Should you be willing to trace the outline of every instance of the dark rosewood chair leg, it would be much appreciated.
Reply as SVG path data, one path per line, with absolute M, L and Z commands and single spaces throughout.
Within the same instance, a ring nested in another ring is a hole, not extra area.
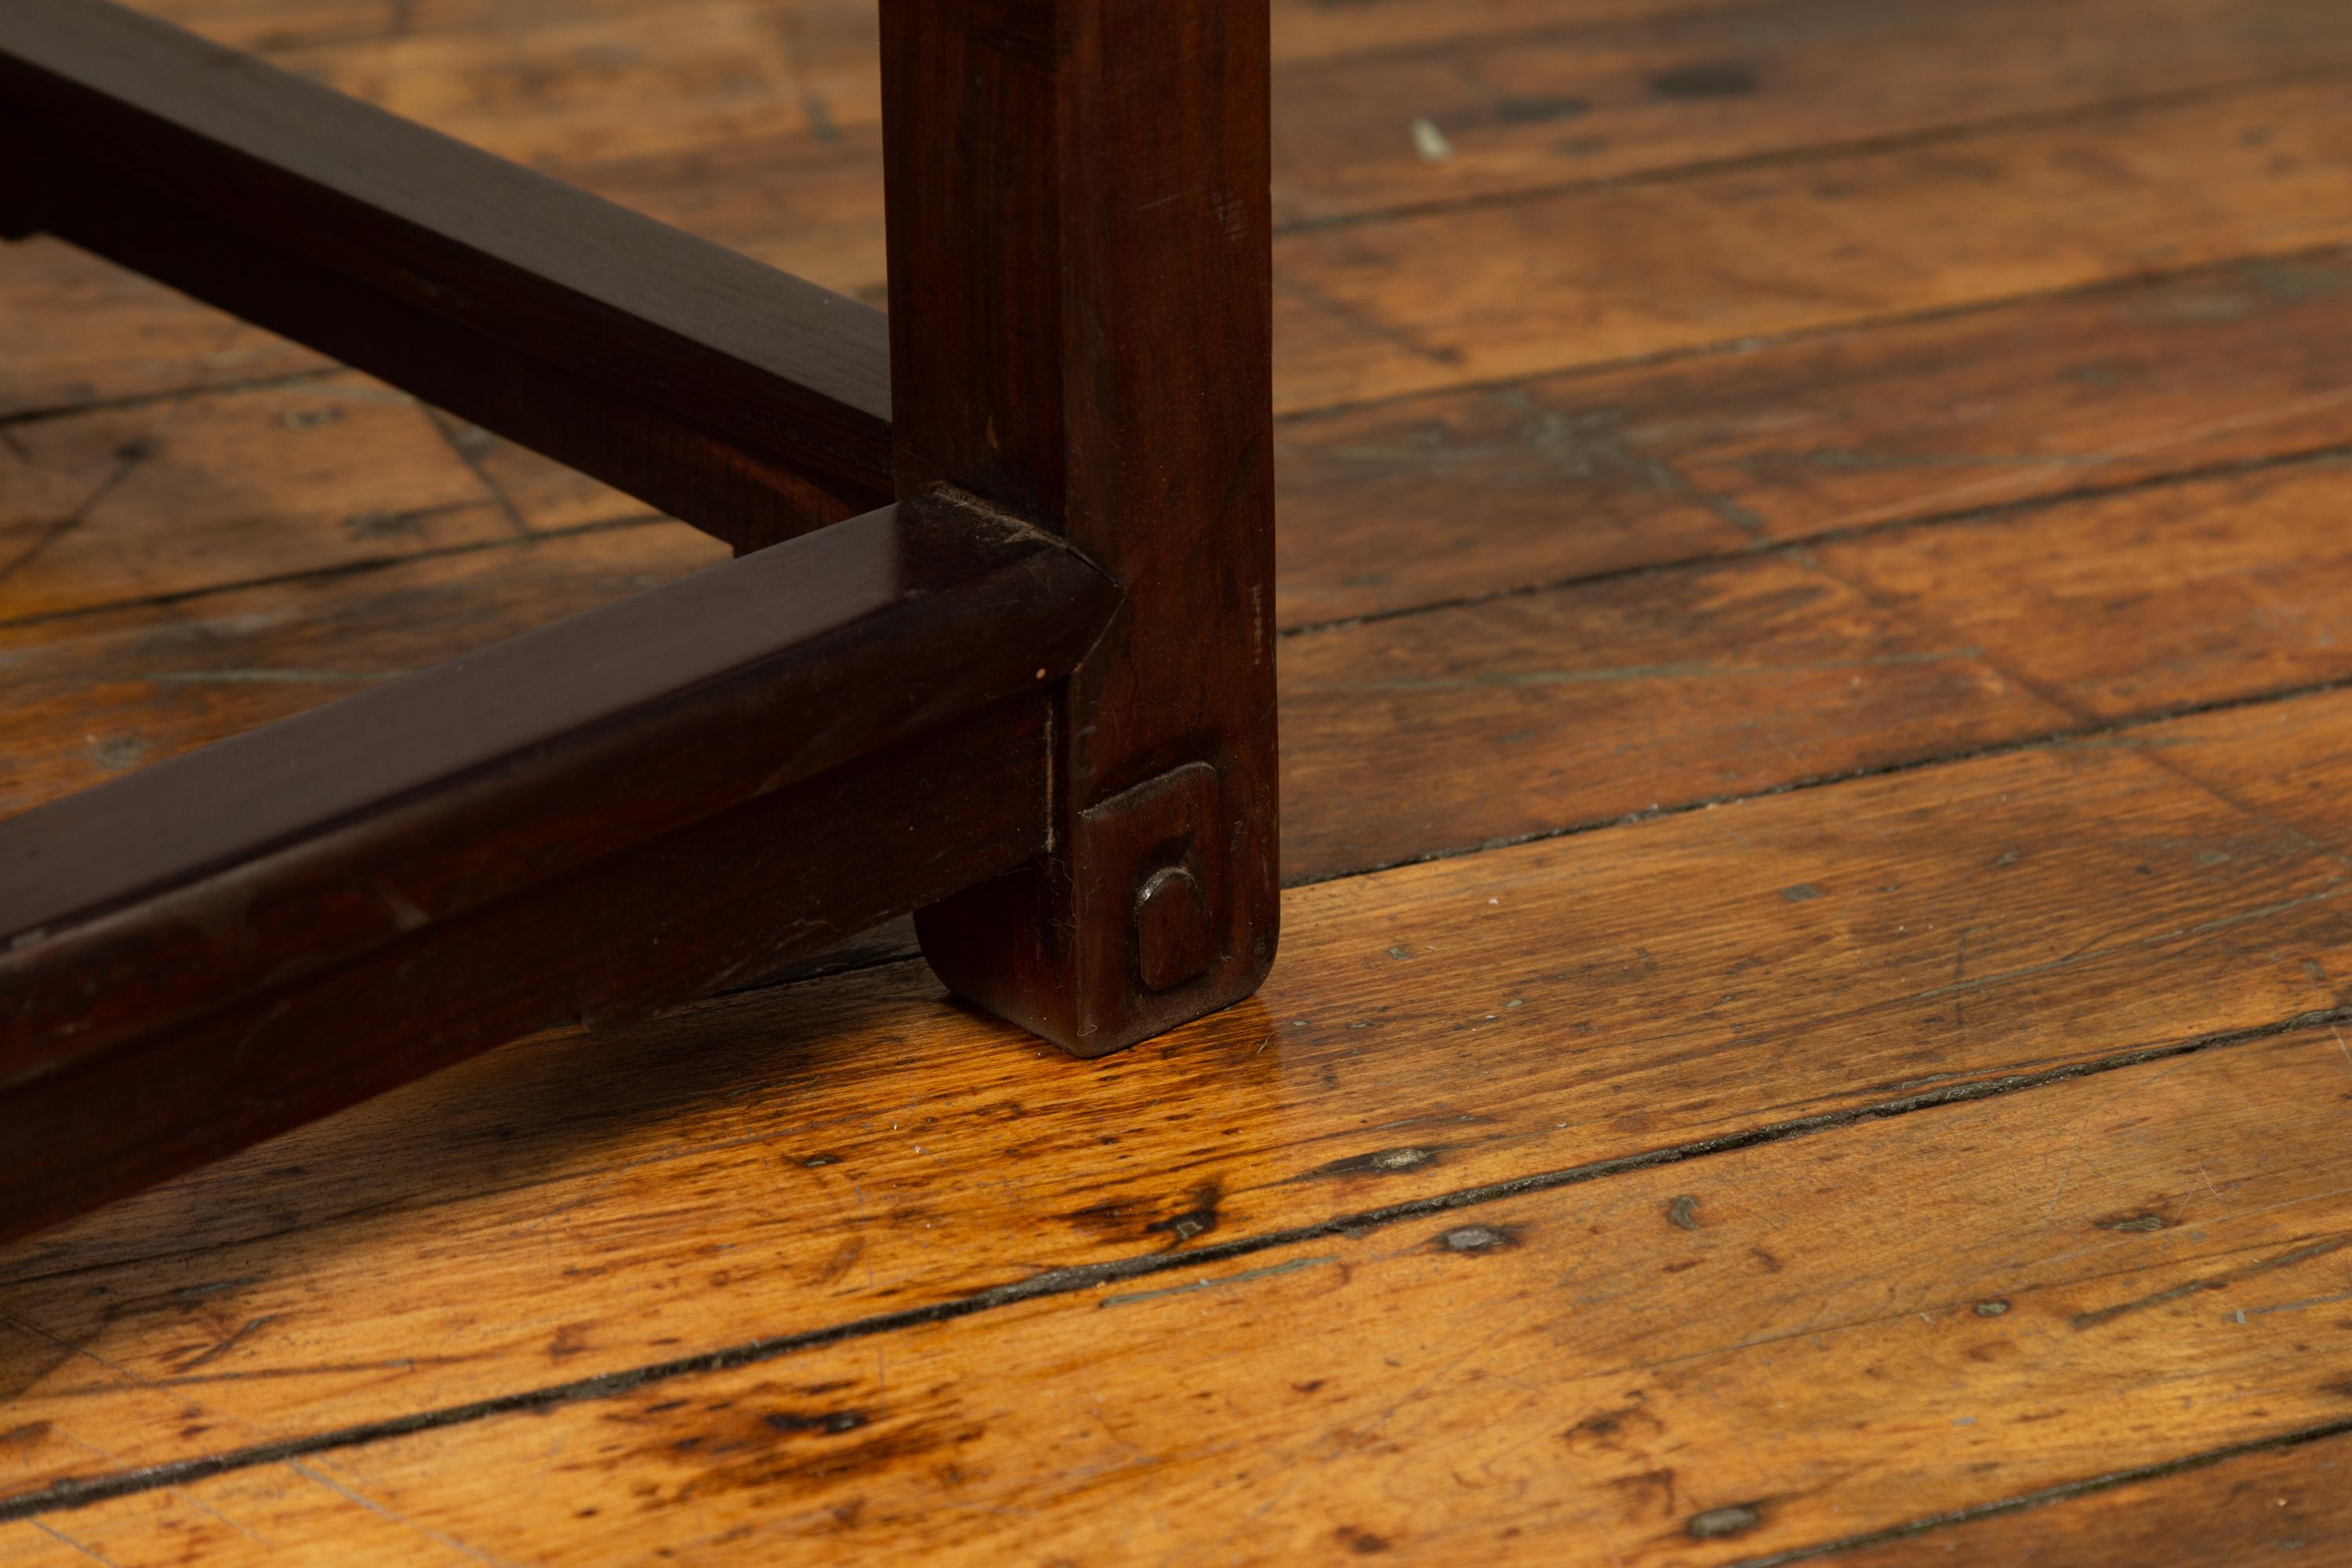
M 1278 924 L 1273 635 L 1267 8 L 1259 0 L 882 0 L 894 439 L 899 495 L 955 486 L 1065 535 L 1128 587 L 1126 605 L 1062 692 L 1055 734 L 1058 768 L 1052 852 L 1032 866 L 920 912 L 917 925 L 932 966 L 959 994 L 1084 1056 L 1111 1051 L 1251 994 L 1273 960 Z
M 51 231 L 347 360 L 645 498 L 739 547 L 729 564 L 0 823 L 0 1241 L 541 1026 L 642 1017 L 913 909 L 928 958 L 956 992 L 1084 1056 L 1110 1051 L 1248 995 L 1276 942 L 1266 0 L 882 0 L 892 315 L 849 301 L 101 0 L 0 0 L 0 234 Z
M 1049 689 L 1098 637 L 1118 598 L 1099 572 L 1051 536 L 936 498 L 858 517 L 0 822 L 0 1237 L 49 1222 L 542 1026 L 624 1023 L 757 974 L 1033 858 L 1047 842 Z

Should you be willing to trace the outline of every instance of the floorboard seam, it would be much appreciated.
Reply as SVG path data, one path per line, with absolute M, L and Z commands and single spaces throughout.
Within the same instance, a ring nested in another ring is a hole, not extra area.
M 1938 1530 L 2055 1504 L 2096 1493 L 2200 1470 L 2260 1453 L 2285 1450 L 2352 1433 L 2352 1416 L 2276 1436 L 2252 1440 L 2167 1461 L 2064 1483 L 1995 1501 L 1948 1510 L 1895 1526 L 1730 1563 L 1726 1568 L 1768 1568 L 1828 1557 L 1921 1536 Z
M 1809 792 L 1844 784 L 1891 777 L 1981 760 L 2131 737 L 2134 732 L 2167 723 L 2242 710 L 2278 705 L 2352 689 L 2352 675 L 2270 691 L 2218 699 L 2082 728 L 2057 730 L 1956 752 L 1797 779 L 1748 792 L 1705 798 L 1556 828 L 1540 829 L 1380 864 L 1285 883 L 1286 889 L 1317 886 L 1432 863 L 1465 858 L 1494 850 L 1577 837 L 1614 828 L 1675 818 L 1723 806 Z
M 514 537 L 519 541 L 532 538 L 535 532 L 504 486 L 494 479 L 482 460 L 485 442 L 472 438 L 489 433 L 421 400 L 416 407 L 457 459 L 471 473 L 505 516 Z
M 2303 1028 L 2352 1023 L 2352 1005 L 2027 1073 L 2011 1073 L 1649 1151 L 1477 1185 L 1205 1247 L 1051 1269 L 951 1300 L 748 1342 L 714 1351 L 516 1393 L 83 1480 L 63 1480 L 38 1490 L 0 1499 L 0 1523 L 86 1507 L 121 1497 L 189 1484 L 224 1473 L 510 1415 L 620 1395 L 661 1382 L 757 1364 L 841 1342 L 956 1321 L 1014 1305 L 1181 1269 L 1197 1268 L 1333 1236 L 1350 1237 L 1503 1200 L 1772 1144 L 1948 1106 L 1972 1103 L 2145 1065 L 2273 1038 Z
M 1283 882 L 1285 892 L 1524 846 L 1676 817 L 1709 809 L 1997 757 L 2122 738 L 2145 728 L 2235 710 L 2282 704 L 2352 689 L 2352 675 L 2269 691 L 2221 699 L 2086 726 L 2042 731 L 2031 736 L 1952 752 L 1792 780 L 1750 792 L 1716 796 L 1431 852 L 1412 858 Z M 874 954 L 772 983 L 755 981 L 712 994 L 704 1004 L 775 992 L 920 960 L 919 949 Z M 2245 810 L 2234 801 L 2223 803 Z
M 2180 268 L 2151 269 L 2048 290 L 2035 290 L 1927 310 L 1850 321 L 1779 333 L 1719 341 L 1611 361 L 1538 371 L 1278 414 L 1277 426 L 1458 395 L 1613 374 L 1698 359 L 1749 353 L 1843 334 L 1958 319 L 2042 302 L 2094 298 L 2225 274 L 2251 264 L 2315 260 L 2352 252 L 2352 242 L 2332 241 L 2275 252 L 2250 253 Z M 2232 473 L 2318 460 L 2352 451 L 2352 445 L 2332 445 L 2150 475 L 2113 486 L 2089 486 L 1909 518 L 1895 518 L 1702 555 L 1517 584 L 1359 616 L 1301 623 L 1277 630 L 1285 638 L 1648 574 L 1678 571 L 1885 531 L 2000 515 Z M 212 595 L 342 577 L 413 563 L 598 531 L 677 521 L 648 511 L 533 532 L 529 539 L 494 540 L 83 605 L 0 621 L 4 632 L 118 611 L 166 606 Z M 262 390 L 312 382 L 349 372 L 335 364 L 268 376 L 0 415 L 0 428 L 81 414 L 145 406 L 213 393 Z
M 2287 84 L 2327 80 L 2352 74 L 2352 62 L 2340 61 L 2268 74 L 1935 126 L 1889 132 L 1523 187 L 1291 219 L 1275 225 L 1276 238 L 1507 206 L 1596 191 L 1668 185 L 1720 174 L 1946 146 L 2021 131 L 2084 123 L 2229 100 Z
M 2334 239 L 2270 250 L 2252 250 L 2168 268 L 2154 267 L 2049 287 L 1916 310 L 1868 314 L 1782 330 L 1674 346 L 1615 357 L 1457 381 L 1276 411 L 1275 424 L 1280 426 L 1449 397 L 1557 381 L 1602 377 L 1707 359 L 1748 355 L 1786 346 L 1900 327 L 1934 324 L 2023 306 L 2094 298 L 2221 274 L 2248 265 L 2288 263 L 2339 256 L 2352 248 L 2352 240 Z
M 2163 724 L 2241 710 L 2282 704 L 2352 689 L 2352 675 L 2263 692 L 2223 698 L 2114 721 L 2044 731 L 2010 741 L 1905 761 L 1805 777 L 1743 793 L 1720 795 L 1423 853 L 1415 857 L 1283 881 L 1285 892 L 1505 849 L 1682 816 L 1714 808 L 2008 755 L 2129 737 L 2134 731 Z M 774 992 L 918 960 L 919 949 L 875 954 L 772 983 L 752 982 L 715 994 L 708 1002 Z M 2224 804 L 2245 811 L 2240 803 L 2224 799 Z
M 411 553 L 365 559 L 268 576 L 45 612 L 0 622 L 0 633 L 15 632 L 41 626 L 144 608 L 161 608 L 204 597 L 360 576 L 404 565 L 541 544 L 555 541 L 677 521 L 664 514 L 646 512 L 534 531 L 524 537 L 507 536 Z M 495 505 L 493 498 L 463 505 Z
M 83 415 L 131 410 L 186 398 L 216 394 L 233 395 L 300 385 L 352 373 L 351 367 L 340 362 L 248 378 L 198 383 L 155 392 L 125 394 L 78 403 L 43 405 L 0 413 L 0 428 L 55 421 Z
M 1482 845 L 1433 852 L 1422 858 L 1286 882 L 1286 891 L 1507 848 L 1683 816 L 1715 807 L 2047 748 L 2095 742 L 2105 738 L 2124 737 L 2139 729 L 2221 712 L 2289 702 L 2352 688 L 2351 677 L 2270 692 L 2221 700 L 2084 729 L 2053 731 L 1964 752 L 1788 782 L 1764 790 L 1595 820 Z M 754 982 L 720 991 L 688 1006 L 708 1007 L 922 960 L 919 949 L 872 954 L 775 982 Z M 58 1278 L 79 1271 L 70 1269 L 0 1278 L 0 1287 Z M 147 1254 L 132 1261 L 150 1262 L 176 1254 Z M 346 1219 L 369 1212 L 363 1209 L 331 1217 Z
M 1276 56 L 1273 61 L 1276 72 L 1345 72 L 1356 66 L 1423 62 L 1433 56 L 1447 59 L 1466 52 L 1484 52 L 1521 44 L 1554 44 L 1635 30 L 1643 31 L 1769 14 L 1774 0 L 1692 0 L 1687 4 L 1665 5 L 1631 15 L 1603 15 L 1550 22 L 1519 22 L 1431 37 L 1416 37 L 1320 55 Z M 1317 5 L 1330 9 L 1333 0 L 1314 0 Z
M 2105 485 L 2091 485 L 1910 517 L 1889 518 L 1743 546 L 1731 551 L 1637 564 L 1508 586 L 1357 616 L 1300 623 L 1276 630 L 1278 638 L 1324 634 L 1505 600 L 1565 592 L 1588 585 L 1728 567 L 1751 559 L 1800 552 L 1810 548 L 1899 533 L 1909 530 L 1963 525 L 2210 480 L 2352 460 L 2352 443 L 2336 442 L 2284 452 L 2191 466 Z M 333 564 L 295 572 L 46 612 L 0 621 L 1 633 L 123 611 L 163 607 L 208 596 L 362 575 L 399 566 L 677 521 L 662 513 L 646 511 L 423 552 Z M 495 491 L 489 500 L 504 504 Z
M 2133 478 L 1907 516 L 1888 517 L 1747 544 L 1727 551 L 1633 564 L 1467 594 L 1422 604 L 1297 624 L 1277 630 L 1279 639 L 1323 634 L 1500 601 L 1559 593 L 1597 584 L 1733 566 L 1749 560 L 1798 553 L 1819 547 L 1903 533 L 1910 530 L 1959 526 L 2031 514 L 2072 504 L 2098 501 L 2211 480 L 2343 462 L 2352 458 L 2352 442 L 2334 441 L 2282 452 L 2221 459 Z

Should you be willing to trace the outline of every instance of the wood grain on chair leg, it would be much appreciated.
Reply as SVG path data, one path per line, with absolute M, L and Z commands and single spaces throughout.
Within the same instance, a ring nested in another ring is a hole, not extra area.
M 1063 694 L 1052 855 L 1035 866 L 923 911 L 918 925 L 932 964 L 958 992 L 1082 1055 L 1111 1050 L 1249 994 L 1272 962 L 1277 925 L 1273 662 L 1268 64 L 1266 0 L 882 0 L 894 416 L 900 495 L 951 483 L 1063 533 L 1129 587 L 1128 602 Z
M 211 1157 L 530 1030 L 575 1019 L 602 1024 L 677 1004 L 1022 863 L 1047 843 L 1049 691 L 1097 635 L 1118 599 L 1108 580 L 1057 540 L 941 497 L 864 516 L 0 822 L 0 1238 Z

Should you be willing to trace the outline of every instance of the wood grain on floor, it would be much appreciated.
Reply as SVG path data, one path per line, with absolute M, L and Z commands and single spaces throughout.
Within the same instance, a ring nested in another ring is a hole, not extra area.
M 2352 1078 L 2352 570 L 2340 519 L 2352 494 L 2352 20 L 2336 0 L 1982 0 L 1929 8 L 1811 0 L 1276 0 L 1286 946 L 1261 997 L 1121 1057 L 1079 1065 L 951 1004 L 889 929 L 811 978 L 757 985 L 624 1032 L 538 1036 L 0 1253 L 0 1563 L 808 1562 L 1854 1563 L 2352 1562 L 2352 1214 L 2341 1124 Z M 0 814 L 709 565 L 721 548 L 632 501 L 307 353 L 48 241 L 0 248 Z M 882 283 L 871 3 L 853 0 L 149 0 L 169 17 L 868 299 Z

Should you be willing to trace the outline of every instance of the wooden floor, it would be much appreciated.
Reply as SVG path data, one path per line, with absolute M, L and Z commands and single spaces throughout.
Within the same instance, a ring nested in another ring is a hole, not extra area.
M 2352 6 L 2317 0 L 1276 0 L 1286 947 L 1260 999 L 1118 1058 L 1078 1064 L 946 1003 L 899 930 L 874 933 L 824 966 L 620 1035 L 540 1037 L 0 1254 L 0 1563 L 2352 1563 Z M 711 563 L 718 545 L 382 386 L 49 241 L 0 251 L 0 812 L 12 811 Z M 173 18 L 843 289 L 882 295 L 871 0 L 148 0 Z

